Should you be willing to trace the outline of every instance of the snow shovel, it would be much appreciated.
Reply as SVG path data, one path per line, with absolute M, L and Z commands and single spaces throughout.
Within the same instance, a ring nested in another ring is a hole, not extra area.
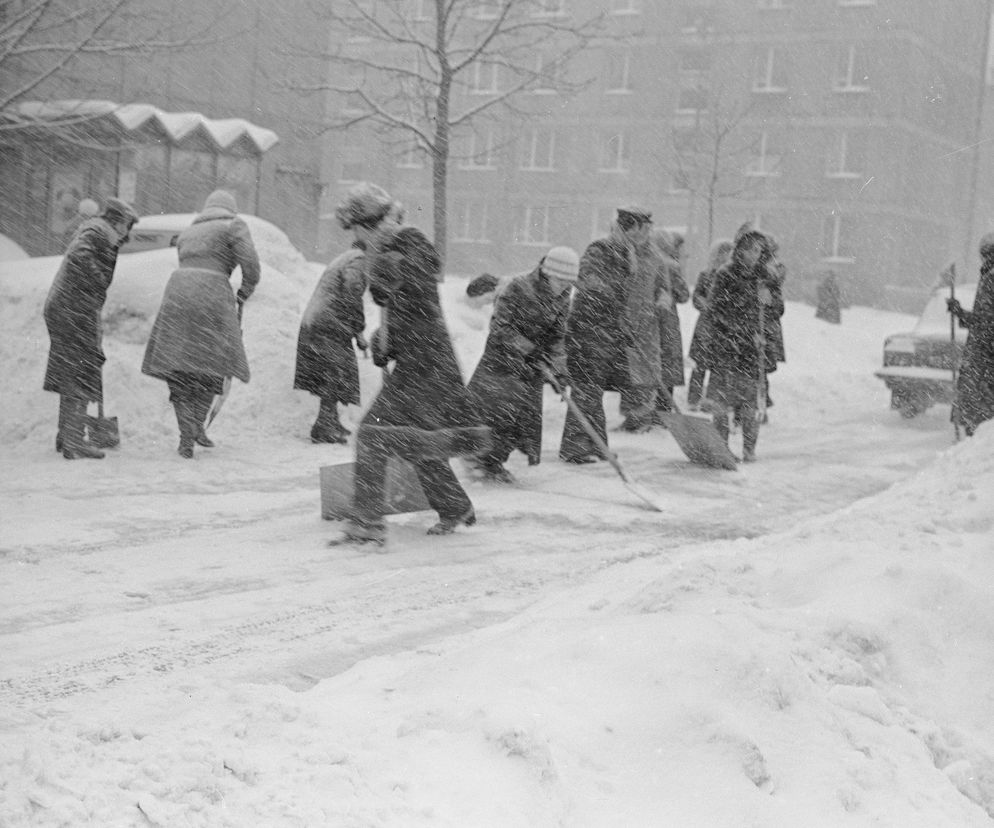
M 573 400 L 568 391 L 560 385 L 552 371 L 546 364 L 541 364 L 541 370 L 544 378 L 548 381 L 555 392 L 559 394 L 599 451 L 608 461 L 619 475 L 626 487 L 630 491 L 655 511 L 664 512 L 663 508 L 654 494 L 628 476 L 617 457 L 611 450 Z
M 96 417 L 86 415 L 84 423 L 88 433 L 90 443 L 98 448 L 114 448 L 120 445 L 119 425 L 117 417 L 105 417 L 102 395 L 98 402 L 98 413 Z
M 661 388 L 660 393 L 669 403 L 672 410 L 658 413 L 662 420 L 684 454 L 691 462 L 708 467 L 734 470 L 738 468 L 735 458 L 727 444 L 718 433 L 709 419 L 683 414 L 679 411 L 673 398 L 666 388 Z
M 216 395 L 213 400 L 205 422 L 204 429 L 205 431 L 212 423 L 223 406 L 230 392 L 232 381 L 232 377 L 224 377 L 222 391 L 220 395 Z

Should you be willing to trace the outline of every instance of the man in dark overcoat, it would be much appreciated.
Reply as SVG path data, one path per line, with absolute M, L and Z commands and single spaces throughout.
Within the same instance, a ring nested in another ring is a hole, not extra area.
M 363 301 L 366 284 L 364 252 L 366 244 L 357 239 L 350 249 L 336 257 L 324 271 L 304 312 L 298 336 L 294 383 L 294 388 L 307 391 L 319 397 L 321 404 L 310 434 L 314 443 L 345 443 L 349 432 L 341 423 L 337 404 L 360 405 L 360 391 L 358 364 L 353 343 L 365 352 L 367 345 L 363 335 L 365 324 Z
M 579 257 L 570 247 L 553 247 L 534 270 L 516 277 L 507 284 L 496 302 L 483 355 L 468 385 L 486 424 L 492 429 L 493 445 L 489 451 L 475 458 L 475 465 L 485 478 L 501 482 L 513 482 L 513 477 L 503 466 L 513 450 L 518 449 L 527 456 L 529 465 L 537 465 L 541 458 L 543 365 L 552 371 L 562 385 L 566 382 L 565 335 L 571 288 L 578 278 Z
M 974 300 L 972 311 L 965 311 L 956 299 L 947 300 L 949 310 L 957 316 L 961 325 L 968 328 L 968 332 L 957 382 L 955 417 L 960 419 L 968 436 L 972 436 L 980 424 L 994 417 L 994 233 L 988 233 L 980 241 L 981 264 L 980 277 Z
M 769 263 L 774 250 L 769 238 L 758 230 L 743 228 L 736 235 L 731 261 L 717 272 L 708 308 L 711 330 L 712 376 L 708 393 L 714 404 L 714 425 L 726 442 L 729 435 L 728 413 L 733 413 L 743 429 L 743 461 L 754 462 L 759 430 L 759 395 L 766 393 L 765 377 L 770 356 L 765 331 L 770 317 L 783 315 L 782 298 L 778 306 L 769 285 Z
M 588 245 L 581 258 L 578 283 L 567 323 L 566 346 L 568 371 L 572 388 L 572 399 L 602 439 L 607 441 L 603 395 L 605 391 L 619 391 L 652 383 L 652 372 L 658 385 L 658 330 L 650 301 L 648 309 L 652 326 L 642 326 L 656 337 L 655 360 L 647 359 L 636 338 L 629 312 L 629 289 L 637 267 L 635 247 L 647 243 L 652 213 L 639 207 L 620 208 L 611 234 Z M 564 462 L 583 464 L 605 459 L 572 412 L 567 411 L 559 453 Z M 640 375 L 639 366 L 643 367 L 645 376 L 633 376 L 633 372 Z
M 43 389 L 60 394 L 59 424 L 55 447 L 67 459 L 87 458 L 100 459 L 105 454 L 84 440 L 85 417 L 88 403 L 102 400 L 102 368 L 105 358 L 102 346 L 101 314 L 113 276 L 119 250 L 137 219 L 137 213 L 126 202 L 112 198 L 107 200 L 101 215 L 84 221 L 73 236 L 48 294 L 44 308 L 44 318 L 51 342 Z
M 400 456 L 413 464 L 427 501 L 439 515 L 439 521 L 429 529 L 429 534 L 450 534 L 457 526 L 475 523 L 475 510 L 448 462 L 452 456 L 478 454 L 488 449 L 490 430 L 486 428 L 463 381 L 442 313 L 436 280 L 442 264 L 435 248 L 422 232 L 414 227 L 399 226 L 386 215 L 369 239 L 369 288 L 374 301 L 384 310 L 382 322 L 370 341 L 375 364 L 384 368 L 393 362 L 393 368 L 384 375 L 384 386 L 364 416 L 357 433 L 353 504 L 342 541 L 384 543 L 386 538 L 384 518 L 387 462 L 390 456 Z M 369 184 L 354 189 L 340 210 L 351 210 L 356 194 L 369 195 Z

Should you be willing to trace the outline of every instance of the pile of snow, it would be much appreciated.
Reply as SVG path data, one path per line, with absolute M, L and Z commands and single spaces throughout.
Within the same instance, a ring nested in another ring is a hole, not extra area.
M 898 465 L 886 490 L 869 473 L 844 510 L 810 519 L 804 502 L 816 488 L 847 479 L 821 449 L 828 430 L 885 430 L 896 418 L 876 377 L 884 334 L 908 327 L 911 317 L 861 308 L 846 309 L 842 326 L 814 322 L 812 308 L 789 302 L 784 322 L 789 361 L 772 377 L 773 425 L 760 436 L 760 464 L 737 475 L 684 477 L 723 496 L 748 499 L 758 513 L 784 473 L 788 422 L 798 428 L 796 514 L 788 529 L 759 537 L 670 545 L 662 524 L 633 525 L 623 506 L 572 507 L 568 522 L 556 520 L 527 489 L 505 495 L 532 523 L 472 534 L 444 554 L 482 560 L 500 576 L 501 554 L 525 538 L 570 535 L 579 551 L 589 543 L 585 520 L 603 520 L 615 547 L 601 566 L 502 622 L 365 658 L 303 690 L 192 665 L 28 707 L 0 710 L 0 824 L 15 826 L 100 825 L 717 826 L 989 826 L 994 815 L 994 523 L 989 502 L 994 486 L 994 425 L 941 452 L 921 469 Z M 282 238 L 252 225 L 266 265 L 258 292 L 245 307 L 245 337 L 253 378 L 247 386 L 237 384 L 218 423 L 220 436 L 267 472 L 303 446 L 316 403 L 291 387 L 297 324 L 322 266 L 296 257 Z M 176 253 L 169 250 L 123 257 L 108 303 L 105 381 L 110 412 L 120 416 L 126 446 L 167 458 L 154 469 L 196 492 L 229 483 L 246 467 L 214 458 L 195 469 L 174 455 L 176 429 L 163 384 L 139 375 L 144 342 Z M 137 484 L 148 468 L 139 463 L 66 464 L 51 455 L 56 399 L 39 390 L 48 346 L 40 308 L 59 259 L 0 269 L 0 365 L 6 398 L 0 410 L 0 442 L 20 468 L 44 476 L 64 469 L 107 490 Z M 446 317 L 464 373 L 469 374 L 483 346 L 488 315 L 463 302 L 464 280 L 450 279 L 440 285 Z M 378 570 L 304 548 L 294 560 L 301 570 L 336 566 L 402 587 L 439 549 L 384 557 Z M 39 592 L 90 571 L 76 554 L 52 561 L 26 558 L 14 575 L 39 581 Z M 693 500 L 721 509 L 722 500 L 679 491 L 676 475 L 646 450 L 628 455 L 671 483 L 668 505 L 678 514 Z M 179 613 L 201 613 L 204 625 L 218 624 L 207 596 L 149 616 L 169 632 Z M 948 407 L 900 427 L 907 441 L 947 427 Z M 259 540 L 243 550 L 258 555 L 258 582 L 271 581 L 272 550 Z M 548 395 L 545 436 L 553 452 L 563 407 Z M 130 608 L 107 616 L 113 640 L 138 616 Z M 376 393 L 379 370 L 360 360 L 364 397 Z M 196 578 L 168 559 L 158 580 Z M 26 653 L 44 637 L 41 626 L 16 636 Z M 37 529 L 38 544 L 59 539 L 59 520 Z M 271 594 L 234 585 L 237 599 L 262 602 Z M 224 509 L 247 509 L 246 493 L 239 489 Z M 685 345 L 696 315 L 682 306 Z M 178 513 L 160 498 L 164 526 Z M 286 585 L 289 607 L 304 578 Z M 106 526 L 90 524 L 95 550 Z M 543 463 L 535 475 L 556 475 L 555 463 Z M 140 564 L 111 556 L 109 569 Z M 201 516 L 224 526 L 226 512 Z M 110 467 L 124 481 L 98 476 Z M 57 588 L 49 612 L 61 612 Z M 208 549 L 220 562 L 229 549 Z M 550 554 L 548 568 L 566 565 Z
M 8 236 L 0 234 L 0 262 L 10 262 L 23 260 L 29 258 L 28 254 L 24 250 L 21 246 Z

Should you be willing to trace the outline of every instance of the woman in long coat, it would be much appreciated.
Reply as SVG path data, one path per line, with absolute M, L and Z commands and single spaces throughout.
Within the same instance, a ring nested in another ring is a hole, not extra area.
M 769 353 L 763 346 L 763 318 L 777 314 L 767 282 L 772 249 L 769 238 L 758 231 L 750 229 L 737 233 L 731 261 L 717 272 L 711 294 L 709 309 L 712 338 L 712 373 L 709 394 L 715 404 L 714 425 L 726 442 L 729 435 L 728 412 L 732 412 L 743 426 L 743 460 L 750 462 L 754 460 L 760 425 L 758 418 L 759 394 L 765 393 L 765 376 Z
M 357 240 L 351 249 L 336 257 L 324 271 L 304 312 L 298 337 L 294 388 L 307 391 L 321 398 L 319 411 L 310 435 L 314 443 L 345 443 L 349 432 L 340 422 L 337 404 L 360 405 L 360 393 L 358 363 L 352 341 L 365 351 L 363 297 L 366 286 L 364 251 L 365 245 Z
M 708 308 L 710 293 L 718 270 L 727 263 L 732 251 L 733 245 L 731 239 L 720 239 L 712 244 L 705 269 L 699 274 L 691 299 L 694 306 L 698 313 L 687 356 L 695 363 L 689 380 L 688 395 L 688 404 L 693 410 L 700 406 L 703 395 L 706 376 L 711 366 L 711 331 L 710 316 Z
M 981 266 L 980 277 L 972 311 L 964 311 L 957 299 L 948 300 L 949 309 L 968 331 L 958 378 L 955 416 L 959 417 L 968 436 L 972 436 L 980 424 L 994 417 L 994 233 L 989 233 L 982 238 L 980 245 Z
M 87 458 L 100 459 L 105 454 L 84 441 L 84 419 L 88 403 L 102 400 L 102 367 L 105 361 L 102 345 L 101 314 L 113 276 L 119 249 L 138 217 L 129 204 L 114 198 L 108 200 L 101 216 L 88 219 L 81 224 L 73 237 L 47 296 L 44 309 L 44 318 L 51 342 L 43 389 L 60 394 L 59 422 L 55 448 L 67 459 Z
M 570 301 L 570 287 L 577 279 L 579 258 L 571 248 L 557 247 L 551 249 L 534 270 L 516 277 L 507 284 L 496 302 L 483 355 L 468 385 L 486 424 L 492 429 L 493 445 L 489 451 L 475 458 L 476 466 L 487 478 L 501 482 L 512 482 L 513 478 L 503 465 L 513 450 L 518 449 L 527 456 L 529 465 L 538 465 L 541 457 L 543 376 L 542 367 L 547 366 L 557 378 L 565 381 L 566 371 L 564 340 Z
M 662 259 L 658 272 L 655 305 L 660 345 L 661 387 L 668 393 L 660 393 L 656 401 L 656 411 L 667 411 L 671 409 L 670 403 L 674 387 L 685 385 L 684 372 L 683 344 L 677 305 L 688 302 L 690 291 L 683 274 L 678 251 L 670 234 L 663 230 L 655 230 L 651 238 Z
M 142 372 L 165 381 L 168 385 L 180 432 L 179 455 L 188 459 L 193 457 L 194 443 L 207 447 L 213 445 L 204 432 L 204 423 L 214 396 L 222 392 L 225 379 L 234 377 L 248 383 L 250 375 L 240 328 L 241 310 L 244 303 L 253 293 L 260 278 L 260 262 L 246 223 L 238 217 L 235 199 L 230 193 L 219 189 L 208 196 L 202 210 L 190 227 L 180 233 L 177 242 L 179 267 L 170 277 L 145 351 Z M 241 282 L 235 294 L 228 280 L 236 267 L 241 267 Z
M 363 418 L 357 433 L 353 504 L 343 537 L 336 542 L 384 544 L 386 538 L 385 515 L 386 466 L 390 456 L 399 456 L 413 463 L 426 499 L 440 517 L 428 534 L 450 534 L 459 524 L 470 525 L 476 521 L 473 506 L 448 463 L 451 456 L 480 454 L 489 448 L 489 434 L 463 381 L 441 310 L 437 282 L 441 262 L 431 242 L 417 228 L 391 226 L 384 213 L 370 249 L 369 282 L 372 298 L 384 311 L 383 321 L 371 341 L 374 363 L 384 368 L 392 361 L 393 369 L 384 375 L 384 385 Z

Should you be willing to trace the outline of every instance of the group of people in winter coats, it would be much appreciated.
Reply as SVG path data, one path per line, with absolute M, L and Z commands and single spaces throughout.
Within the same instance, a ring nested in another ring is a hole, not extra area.
M 571 396 L 558 454 L 566 463 L 585 464 L 608 459 L 604 393 L 619 391 L 624 430 L 640 432 L 665 423 L 675 387 L 684 384 L 683 352 L 677 305 L 692 298 L 683 274 L 679 237 L 654 227 L 650 212 L 638 206 L 619 207 L 609 235 L 591 242 L 580 256 L 569 247 L 553 246 L 530 270 L 503 283 L 473 284 L 468 292 L 493 292 L 495 302 L 483 354 L 469 382 L 464 384 L 441 309 L 438 288 L 441 260 L 422 231 L 404 224 L 402 207 L 381 188 L 366 182 L 351 189 L 334 214 L 354 244 L 326 267 L 302 315 L 293 385 L 321 400 L 310 435 L 315 443 L 345 443 L 350 433 L 340 421 L 338 406 L 360 404 L 357 350 L 370 351 L 375 365 L 383 369 L 383 384 L 356 431 L 353 503 L 341 540 L 347 543 L 384 543 L 387 471 L 391 456 L 411 462 L 428 502 L 439 515 L 429 534 L 447 534 L 476 520 L 473 505 L 450 466 L 451 457 L 462 456 L 487 480 L 511 482 L 505 463 L 516 449 L 535 465 L 541 457 L 543 383 Z M 203 428 L 212 403 L 233 377 L 250 380 L 241 334 L 241 311 L 260 279 L 259 257 L 232 194 L 218 189 L 176 241 L 179 265 L 170 277 L 145 351 L 142 372 L 166 382 L 180 432 L 179 455 L 192 459 L 195 445 L 212 446 Z M 785 358 L 782 331 L 784 269 L 773 238 L 746 223 L 732 239 L 716 241 L 692 292 L 698 318 L 688 352 L 693 364 L 688 393 L 689 407 L 710 409 L 716 430 L 728 442 L 731 420 L 742 428 L 744 462 L 755 461 L 759 429 L 770 403 L 768 377 Z M 124 201 L 109 198 L 101 214 L 83 222 L 71 240 L 44 307 L 51 343 L 44 388 L 61 394 L 56 448 L 68 459 L 102 457 L 104 453 L 86 441 L 83 426 L 88 402 L 102 400 L 101 312 L 120 248 L 138 216 Z M 973 396 L 961 403 L 970 434 L 977 423 L 994 415 L 994 236 L 980 244 L 984 263 L 973 313 L 949 305 L 970 330 L 961 383 Z M 380 325 L 366 342 L 365 291 L 380 309 Z M 228 282 L 236 267 L 242 271 L 237 291 Z

